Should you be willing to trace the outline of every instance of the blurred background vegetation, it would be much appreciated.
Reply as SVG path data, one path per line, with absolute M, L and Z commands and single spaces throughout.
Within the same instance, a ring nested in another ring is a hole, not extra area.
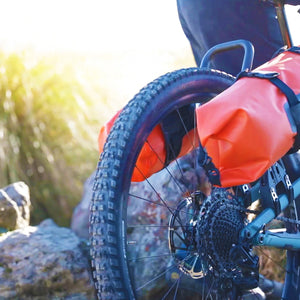
M 78 204 L 82 196 L 83 184 L 95 169 L 98 161 L 97 138 L 100 127 L 142 87 L 163 73 L 194 64 L 190 49 L 178 20 L 176 4 L 173 0 L 147 2 L 134 0 L 129 3 L 121 1 L 76 0 L 58 0 L 17 0 L 5 1 L 0 0 L 2 15 L 0 26 L 4 29 L 0 33 L 0 188 L 17 181 L 23 180 L 30 188 L 32 207 L 31 224 L 35 225 L 46 218 L 52 218 L 58 225 L 69 226 L 74 207 Z
M 162 74 L 175 69 L 195 65 L 187 40 L 182 31 L 177 15 L 176 2 L 168 0 L 162 4 L 159 0 L 150 3 L 134 0 L 129 4 L 121 1 L 112 2 L 88 0 L 84 1 L 54 0 L 49 1 L 27 0 L 0 1 L 3 16 L 0 20 L 0 26 L 5 29 L 0 32 L 0 188 L 17 181 L 22 180 L 29 186 L 33 208 L 31 215 L 31 224 L 35 225 L 46 218 L 52 218 L 58 225 L 69 226 L 74 207 L 81 201 L 83 183 L 95 169 L 98 161 L 97 138 L 100 127 L 105 122 L 128 101 L 146 84 Z
M 0 181 L 2 187 L 14 182 L 22 180 L 29 186 L 33 208 L 31 215 L 31 224 L 35 225 L 46 218 L 51 218 L 58 224 L 62 226 L 69 226 L 73 210 L 81 199 L 83 183 L 95 169 L 98 161 L 97 140 L 98 131 L 103 123 L 112 116 L 113 112 L 125 104 L 133 95 L 129 96 L 135 87 L 137 93 L 143 82 L 136 81 L 131 90 L 123 86 L 122 79 L 125 75 L 123 70 L 114 75 L 109 72 L 103 72 L 95 70 L 113 70 L 112 66 L 115 59 L 107 55 L 85 57 L 80 55 L 61 54 L 59 57 L 50 55 L 37 57 L 30 51 L 0 53 L 0 164 L 1 168 Z M 171 70 L 182 65 L 184 58 L 170 55 L 171 59 L 165 68 Z M 119 91 L 112 93 L 112 87 L 118 88 L 119 82 Z M 147 83 L 145 77 L 143 84 Z
M 33 204 L 32 223 L 35 224 L 48 217 L 53 218 L 59 225 L 69 225 L 69 220 L 74 206 L 80 198 L 81 192 L 81 183 L 91 174 L 97 160 L 96 139 L 95 130 L 98 125 L 92 115 L 93 103 L 90 97 L 69 68 L 58 70 L 49 62 L 43 61 L 31 61 L 23 54 L 0 54 L 0 163 L 1 167 L 0 181 L 3 186 L 21 180 L 30 186 L 31 200 Z

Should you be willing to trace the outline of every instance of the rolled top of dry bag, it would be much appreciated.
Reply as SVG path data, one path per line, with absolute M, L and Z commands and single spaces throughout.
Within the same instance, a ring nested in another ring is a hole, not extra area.
M 206 104 L 197 108 L 196 112 L 198 133 L 201 143 L 208 153 L 220 173 L 221 185 L 225 187 L 243 184 L 255 181 L 264 174 L 266 170 L 289 151 L 293 147 L 300 122 L 299 108 L 297 96 L 300 92 L 300 47 L 294 47 L 280 54 L 271 60 L 247 74 L 243 74 L 233 85 Z M 293 103 L 289 98 L 293 98 Z

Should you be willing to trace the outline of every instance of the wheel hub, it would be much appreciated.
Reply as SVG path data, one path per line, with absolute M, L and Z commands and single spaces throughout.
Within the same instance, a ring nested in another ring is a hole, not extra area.
M 202 203 L 205 196 L 200 192 L 192 195 L 182 200 L 172 214 L 169 224 L 169 247 L 178 268 L 184 273 L 195 279 L 200 278 L 204 276 L 201 257 L 197 249 L 196 234 L 197 222 L 199 211 L 199 203 Z

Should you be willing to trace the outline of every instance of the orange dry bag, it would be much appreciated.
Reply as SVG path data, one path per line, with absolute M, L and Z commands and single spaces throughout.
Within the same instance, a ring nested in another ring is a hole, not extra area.
M 195 123 L 193 118 L 194 114 L 194 105 L 188 105 L 178 109 L 180 112 L 181 120 L 178 116 L 177 112 L 170 113 L 160 124 L 156 125 L 150 134 L 147 138 L 147 142 L 143 146 L 136 162 L 136 166 L 133 173 L 131 181 L 136 181 L 134 182 L 142 181 L 149 177 L 153 174 L 161 170 L 176 158 L 180 157 L 191 151 L 193 146 L 189 140 L 189 136 L 193 136 L 194 126 Z M 98 138 L 98 144 L 100 153 L 103 151 L 104 145 L 114 123 L 122 111 L 118 111 L 100 130 Z M 185 126 L 182 125 L 182 119 Z
M 238 75 L 237 80 L 233 85 L 206 104 L 197 108 L 196 112 L 198 133 L 202 145 L 206 150 L 212 161 L 220 173 L 220 184 L 225 187 L 243 184 L 255 181 L 265 173 L 267 169 L 288 152 L 293 146 L 296 150 L 300 148 L 298 135 L 300 126 L 300 47 L 293 47 L 275 57 L 270 61 L 250 72 L 242 72 Z

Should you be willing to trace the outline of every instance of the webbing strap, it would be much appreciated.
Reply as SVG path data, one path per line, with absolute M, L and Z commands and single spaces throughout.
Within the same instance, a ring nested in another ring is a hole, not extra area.
M 298 99 L 293 90 L 280 79 L 277 77 L 272 78 L 268 79 L 276 86 L 286 95 L 288 102 L 290 106 L 291 107 L 298 104 L 299 103 Z
M 300 47 L 294 46 L 286 50 L 287 51 L 292 52 L 298 54 L 300 54 Z
M 297 135 L 296 135 L 293 147 L 290 151 L 290 152 L 294 152 L 298 150 L 300 147 L 300 117 L 299 113 L 300 103 L 296 95 L 293 90 L 280 79 L 278 77 L 274 78 L 269 79 L 276 87 L 280 89 L 282 93 L 284 93 L 287 98 L 287 100 L 289 104 L 291 113 L 297 129 Z
M 278 77 L 280 73 L 274 72 L 247 72 L 243 71 L 237 75 L 236 81 L 237 80 L 243 77 L 252 77 L 263 79 L 267 79 L 279 89 L 286 97 L 289 104 L 291 113 L 295 124 L 297 129 L 297 133 L 293 147 L 289 152 L 291 153 L 297 151 L 300 147 L 300 114 L 299 116 L 300 108 L 300 103 L 297 97 L 292 89 L 280 79 Z M 300 55 L 300 47 L 292 47 L 297 49 L 290 48 L 288 51 L 292 49 L 292 53 L 293 52 L 298 50 Z

